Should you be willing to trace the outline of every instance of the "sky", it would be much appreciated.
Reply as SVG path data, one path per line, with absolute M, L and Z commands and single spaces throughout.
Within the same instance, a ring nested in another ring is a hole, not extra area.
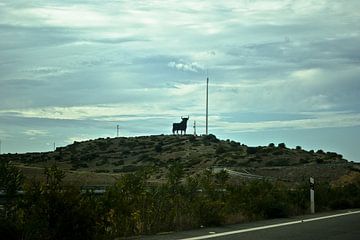
M 172 122 L 180 122 L 180 117 L 189 115 L 188 133 L 193 133 L 193 125 L 195 120 L 197 134 L 205 134 L 205 101 L 206 77 L 209 76 L 209 132 L 221 139 L 229 139 L 253 146 L 284 143 L 289 147 L 301 146 L 307 150 L 321 150 L 339 152 L 348 160 L 360 162 L 359 144 L 360 128 L 360 10 L 360 0 L 248 0 L 204 1 L 174 0 L 160 1 L 108 0 L 69 0 L 25 1 L 0 1 L 0 124 L 1 153 L 52 151 L 54 146 L 65 146 L 75 141 L 116 136 L 116 125 L 120 127 L 120 136 L 171 134 Z

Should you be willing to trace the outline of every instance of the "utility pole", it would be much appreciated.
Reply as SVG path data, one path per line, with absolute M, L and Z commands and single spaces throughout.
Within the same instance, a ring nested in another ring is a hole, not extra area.
M 1 146 L 2 148 L 2 143 L 0 139 L 0 156 L 2 153 L 2 149 Z
M 119 137 L 119 125 L 117 125 L 117 137 Z
M 53 146 L 55 152 L 56 149 L 56 143 L 54 141 Z
M 314 214 L 315 212 L 315 208 L 314 193 L 314 178 L 310 177 L 310 210 L 311 214 Z
M 194 136 L 196 136 L 196 121 L 194 121 L 194 127 L 193 125 L 194 131 Z
M 209 82 L 209 78 L 207 75 L 206 90 L 206 135 L 208 135 L 208 88 Z

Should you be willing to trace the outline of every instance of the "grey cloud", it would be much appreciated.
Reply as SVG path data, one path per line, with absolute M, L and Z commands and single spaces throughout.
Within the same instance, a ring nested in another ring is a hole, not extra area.
M 109 44 L 119 44 L 133 42 L 146 42 L 150 40 L 146 39 L 142 39 L 133 37 L 134 38 L 128 37 L 118 37 L 114 38 L 97 38 L 87 40 L 90 42 L 95 42 Z
M 195 62 L 189 63 L 183 62 L 185 61 L 179 60 L 181 61 L 173 61 L 169 62 L 167 66 L 171 68 L 174 68 L 178 70 L 185 71 L 196 72 L 205 70 L 204 69 L 204 67 L 200 65 L 201 64 Z
M 79 40 L 78 32 L 66 28 L 52 27 L 32 27 L 16 26 L 6 25 L 2 24 L 4 25 L 0 25 L 0 30 L 2 33 L 2 37 L 0 40 L 0 44 L 3 49 L 17 49 L 38 47 L 51 46 L 62 44 L 70 43 Z

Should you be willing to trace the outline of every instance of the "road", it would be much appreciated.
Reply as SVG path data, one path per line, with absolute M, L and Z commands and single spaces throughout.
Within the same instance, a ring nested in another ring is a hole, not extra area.
M 324 214 L 309 215 L 300 217 L 285 219 L 279 219 L 263 221 L 246 224 L 234 225 L 221 228 L 207 228 L 198 230 L 186 231 L 146 237 L 142 237 L 139 239 L 154 240 L 168 240 L 172 239 L 183 240 L 198 240 L 202 239 L 219 240 L 260 240 L 264 239 L 269 240 L 281 240 L 285 239 L 298 240 L 333 240 L 337 239 L 346 240 L 356 240 L 360 239 L 360 210 L 347 211 L 335 212 Z

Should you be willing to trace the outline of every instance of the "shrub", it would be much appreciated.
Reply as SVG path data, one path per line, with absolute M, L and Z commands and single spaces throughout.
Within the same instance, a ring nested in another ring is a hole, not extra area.
M 103 141 L 104 140 L 100 141 L 97 141 L 96 144 L 99 148 L 101 151 L 106 151 L 110 145 L 109 145 L 107 141 Z
M 300 146 L 296 146 L 296 150 L 302 150 L 302 147 Z
M 190 167 L 198 164 L 201 163 L 201 159 L 197 158 L 193 158 L 192 160 L 191 158 L 188 162 L 187 161 L 185 166 L 187 167 Z
M 196 141 L 196 137 L 193 135 L 189 135 L 189 137 L 188 137 L 190 142 L 195 142 Z
M 247 154 L 256 154 L 258 150 L 257 147 L 247 147 Z
M 320 158 L 317 158 L 316 161 L 318 164 L 323 164 L 324 163 L 324 159 Z
M 279 143 L 278 146 L 280 148 L 286 148 L 286 147 L 285 143 Z
M 162 152 L 163 143 L 161 142 L 159 142 L 159 143 L 155 145 L 154 150 L 159 153 Z
M 45 169 L 45 182 L 31 181 L 24 186 L 25 194 L 17 197 L 10 209 L 5 205 L 0 210 L 0 236 L 5 239 L 120 239 L 127 237 L 193 228 L 204 226 L 217 226 L 229 222 L 230 217 L 239 216 L 238 221 L 248 221 L 256 219 L 285 217 L 297 214 L 305 214 L 309 208 L 308 194 L 309 188 L 307 180 L 299 185 L 286 185 L 279 182 L 256 180 L 232 184 L 228 183 L 228 174 L 224 171 L 217 174 L 207 170 L 196 176 L 188 177 L 183 182 L 184 172 L 182 164 L 176 163 L 168 168 L 167 184 L 157 185 L 148 183 L 149 172 L 143 170 L 121 175 L 116 183 L 108 189 L 102 196 L 96 195 L 94 191 L 80 192 L 79 188 L 73 186 L 67 187 L 63 185 L 64 172 L 55 166 Z M 360 208 L 360 178 L 355 178 L 352 183 L 337 187 L 325 182 L 317 182 L 316 189 L 317 209 L 322 210 L 352 208 Z M 13 187 L 20 190 L 22 181 L 7 181 L 11 179 L 18 179 L 19 170 L 0 162 L 1 183 L 2 189 L 8 183 L 20 182 Z
M 320 149 L 315 153 L 320 154 L 324 154 L 326 153 L 322 150 Z
M 124 166 L 120 169 L 113 169 L 113 172 L 116 173 L 125 172 L 123 173 L 129 172 L 133 172 L 137 171 L 141 169 L 142 168 L 135 165 L 127 165 L 125 166 Z
M 81 163 L 77 163 L 73 164 L 74 168 L 88 168 L 89 167 L 87 163 L 85 163 L 79 162 Z
M 343 198 L 339 198 L 341 199 L 336 199 L 332 201 L 331 201 L 330 205 L 331 209 L 337 210 L 348 209 L 352 207 L 352 206 L 351 202 L 347 199 Z
M 288 159 L 280 159 L 276 160 L 272 161 L 272 160 L 265 163 L 266 166 L 289 166 L 290 164 L 290 160 Z
M 275 147 L 275 144 L 274 143 L 270 143 L 268 146 L 268 147 L 273 148 Z
M 334 152 L 327 152 L 326 155 L 330 158 L 337 158 L 338 156 L 338 154 Z
M 209 142 L 207 143 L 211 142 L 215 143 L 220 142 L 220 140 L 216 138 L 216 136 L 212 134 L 207 134 L 209 135 L 204 135 L 203 137 L 203 141 L 205 142 Z
M 98 173 L 109 173 L 110 171 L 111 170 L 103 169 L 97 169 L 93 172 Z
M 279 150 L 275 150 L 272 154 L 276 156 L 282 155 L 283 153 L 283 152 L 280 148 Z
M 215 153 L 219 155 L 220 154 L 227 152 L 226 151 L 225 147 L 221 144 L 219 144 L 216 149 Z
M 109 163 L 108 159 L 103 159 L 103 160 L 96 162 L 96 166 L 102 166 L 108 163 Z
M 124 160 L 118 160 L 118 161 L 111 163 L 115 166 L 125 165 L 124 164 Z
M 304 164 L 309 163 L 309 160 L 307 159 L 302 159 L 304 158 L 300 159 L 299 163 L 300 161 L 300 164 Z
M 125 150 L 121 153 L 124 155 L 127 155 L 131 153 L 131 151 L 129 150 Z
M 290 164 L 290 160 L 288 159 L 283 158 L 285 159 L 280 159 L 275 163 L 279 166 L 289 166 Z

